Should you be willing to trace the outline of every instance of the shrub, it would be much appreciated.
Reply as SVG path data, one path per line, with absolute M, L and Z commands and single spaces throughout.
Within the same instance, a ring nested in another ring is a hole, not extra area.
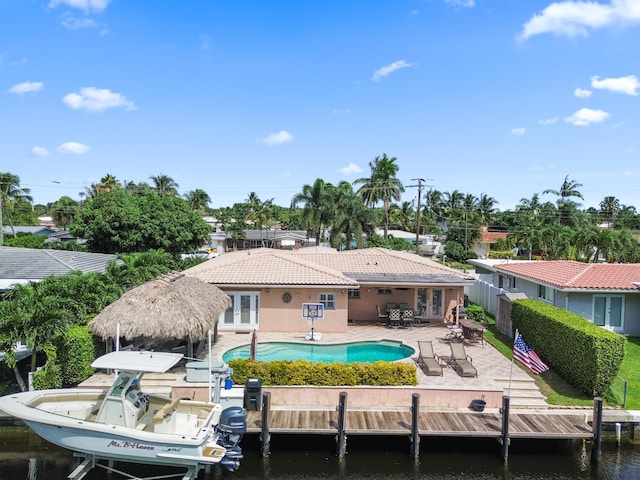
M 86 326 L 74 326 L 67 329 L 62 333 L 55 337 L 55 341 L 58 353 L 59 363 L 63 384 L 67 386 L 74 386 L 90 377 L 95 372 L 91 365 L 96 356 L 96 351 L 94 342 L 94 338 L 88 330 Z
M 56 388 L 60 388 L 62 385 L 62 377 L 60 367 L 55 359 L 57 359 L 56 348 L 51 344 L 47 344 L 43 348 L 47 358 L 45 365 L 39 370 L 33 373 L 32 379 L 33 381 L 33 389 L 38 390 Z
M 567 381 L 588 395 L 602 395 L 610 386 L 616 377 L 624 356 L 626 337 L 597 326 L 575 314 L 543 302 L 532 300 L 518 300 L 513 303 L 511 313 L 513 328 L 518 329 L 530 346 L 555 370 Z
M 357 385 L 388 386 L 417 385 L 416 369 L 414 365 L 400 362 L 347 363 L 336 362 L 332 363 L 300 361 L 283 361 L 261 362 L 242 359 L 229 361 L 229 365 L 233 370 L 232 381 L 237 384 L 244 384 L 248 378 L 262 378 L 263 385 L 278 386 L 303 385 L 326 386 L 353 386 Z

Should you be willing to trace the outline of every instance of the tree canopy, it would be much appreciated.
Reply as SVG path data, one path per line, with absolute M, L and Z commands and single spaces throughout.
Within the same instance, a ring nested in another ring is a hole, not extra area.
M 171 195 L 158 195 L 154 190 L 138 195 L 133 195 L 122 189 L 115 189 L 99 195 L 85 205 L 75 217 L 69 229 L 72 234 L 87 241 L 88 249 L 93 252 L 104 253 L 127 253 L 142 252 L 153 249 L 161 249 L 176 256 L 184 252 L 192 251 L 207 242 L 210 228 L 185 200 Z

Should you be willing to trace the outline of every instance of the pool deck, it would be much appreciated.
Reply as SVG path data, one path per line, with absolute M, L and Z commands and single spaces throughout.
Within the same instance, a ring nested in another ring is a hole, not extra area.
M 468 408 L 470 398 L 479 398 L 485 394 L 488 409 L 500 407 L 503 394 L 510 394 L 512 408 L 548 408 L 545 398 L 540 392 L 533 379 L 517 364 L 513 364 L 485 341 L 484 345 L 478 344 L 465 345 L 466 350 L 478 372 L 478 378 L 462 377 L 451 368 L 443 368 L 443 376 L 427 376 L 417 367 L 417 387 L 273 387 L 263 388 L 272 392 L 272 408 L 291 408 L 302 405 L 312 408 L 320 408 L 337 404 L 340 391 L 348 390 L 350 406 L 375 408 L 383 405 L 387 408 L 405 408 L 411 404 L 412 393 L 420 393 L 422 407 Z M 449 341 L 445 338 L 449 330 L 441 324 L 435 324 L 405 329 L 393 329 L 375 325 L 349 325 L 347 333 L 324 333 L 321 328 L 317 329 L 322 335 L 320 340 L 312 341 L 316 344 L 332 344 L 365 341 L 392 340 L 401 342 L 415 349 L 415 354 L 401 361 L 417 366 L 418 341 L 431 340 L 436 354 L 443 356 L 450 355 Z M 149 392 L 183 395 L 184 389 L 189 389 L 189 397 L 205 399 L 208 392 L 207 384 L 186 383 L 185 369 L 179 369 L 163 374 L 146 374 L 141 386 Z M 229 332 L 221 331 L 212 348 L 212 361 L 221 361 L 224 353 L 230 349 L 251 343 L 251 332 Z M 312 342 L 305 339 L 305 333 L 257 332 L 258 351 L 262 342 Z M 107 388 L 111 383 L 113 377 L 99 372 L 80 385 L 85 388 Z M 205 361 L 208 352 L 204 351 Z

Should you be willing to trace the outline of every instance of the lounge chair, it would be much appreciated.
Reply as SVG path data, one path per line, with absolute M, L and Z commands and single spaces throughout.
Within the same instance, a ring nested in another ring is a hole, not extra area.
M 464 344 L 460 343 L 450 343 L 451 354 L 450 365 L 463 377 L 478 377 L 477 369 L 472 364 L 472 358 L 465 352 Z
M 438 357 L 433 350 L 433 346 L 431 341 L 418 341 L 419 351 L 418 364 L 425 374 L 429 376 L 443 376 L 443 369 Z

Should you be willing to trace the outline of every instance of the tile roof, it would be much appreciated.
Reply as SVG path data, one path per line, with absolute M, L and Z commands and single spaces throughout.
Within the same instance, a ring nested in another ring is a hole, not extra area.
M 495 243 L 499 239 L 507 239 L 507 233 L 503 232 L 489 232 L 487 227 L 482 227 L 482 233 L 480 243 Z
M 323 247 L 308 247 L 296 250 L 286 251 L 265 248 L 225 253 L 225 254 L 188 269 L 184 273 L 217 285 L 262 285 L 285 286 L 293 285 L 318 286 L 330 285 L 352 287 L 367 279 L 374 281 L 378 278 L 383 278 L 386 283 L 411 282 L 424 283 L 431 279 L 439 283 L 470 282 L 472 277 L 415 254 L 376 248 L 344 251 L 340 252 L 334 249 Z
M 496 265 L 496 270 L 521 276 L 539 282 L 552 285 L 563 289 L 604 290 L 639 290 L 640 280 L 640 264 L 589 264 L 580 262 L 559 260 L 555 261 L 542 261 Z
M 62 275 L 77 270 L 84 272 L 104 272 L 108 263 L 113 260 L 120 262 L 115 255 L 95 253 L 77 252 L 63 250 L 8 247 L 1 246 L 0 251 L 0 289 L 6 288 L 15 283 L 24 283 L 30 281 L 38 281 L 48 276 L 55 275 Z

